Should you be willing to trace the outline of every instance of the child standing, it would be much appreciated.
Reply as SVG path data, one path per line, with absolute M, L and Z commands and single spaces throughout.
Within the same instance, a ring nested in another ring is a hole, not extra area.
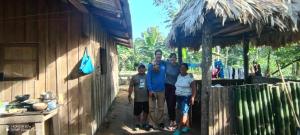
M 146 70 L 145 65 L 142 64 L 138 66 L 138 74 L 132 76 L 129 87 L 128 94 L 128 99 L 131 104 L 132 100 L 131 95 L 134 90 L 134 108 L 135 124 L 135 128 L 136 130 L 142 127 L 146 129 L 147 131 L 148 127 L 148 126 L 146 122 L 147 121 L 147 117 L 149 112 L 148 93 L 146 86 L 146 76 L 145 72 Z

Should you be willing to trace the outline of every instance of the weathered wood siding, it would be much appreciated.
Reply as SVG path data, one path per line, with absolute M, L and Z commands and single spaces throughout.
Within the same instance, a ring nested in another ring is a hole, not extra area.
M 212 87 L 212 88 L 209 92 L 209 117 L 208 115 L 209 121 L 209 135 L 229 135 L 233 133 L 232 131 L 233 125 L 232 113 L 234 113 L 234 109 L 230 99 L 232 99 L 232 89 L 229 87 Z
M 118 64 L 116 46 L 111 38 L 101 26 L 101 22 L 91 15 L 81 13 L 71 6 L 58 0 L 1 0 L 0 9 L 0 43 L 38 43 L 38 76 L 29 80 L 15 81 L 4 81 L 0 82 L 0 93 L 1 101 L 13 101 L 15 95 L 30 94 L 32 98 L 38 98 L 42 92 L 49 91 L 53 92 L 58 98 L 61 105 L 59 113 L 59 119 L 57 123 L 60 135 L 75 134 L 92 134 L 102 122 L 118 90 Z M 92 58 L 96 70 L 92 75 L 81 76 L 77 74 L 79 62 L 84 52 L 84 47 L 88 47 L 88 52 Z M 105 48 L 107 56 L 107 73 L 103 74 L 100 73 L 100 47 Z M 15 52 L 15 57 L 27 57 L 19 55 L 21 53 Z M 19 72 L 27 73 L 31 71 L 24 70 Z
M 112 102 L 117 94 L 118 90 L 118 64 L 117 49 L 112 40 L 112 39 L 107 40 L 109 36 L 105 33 L 100 31 L 103 31 L 102 27 L 98 24 L 92 24 L 91 29 L 91 33 L 93 33 L 91 39 L 93 51 L 92 53 L 94 58 L 96 58 L 96 64 L 95 62 L 96 67 L 96 71 L 93 75 L 93 81 L 92 85 L 93 89 L 92 94 L 93 103 L 92 101 L 94 121 L 93 122 L 93 129 L 95 129 L 99 127 L 102 122 L 103 124 L 105 116 Z M 100 48 L 102 48 L 106 50 L 106 63 L 108 64 L 102 65 L 101 66 L 100 59 Z M 106 73 L 101 73 L 101 68 L 106 68 Z

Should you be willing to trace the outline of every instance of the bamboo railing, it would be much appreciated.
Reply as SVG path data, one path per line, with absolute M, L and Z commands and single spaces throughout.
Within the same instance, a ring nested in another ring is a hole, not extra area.
M 276 84 L 250 84 L 230 86 L 212 87 L 209 93 L 209 123 L 209 135 L 230 135 L 234 134 L 243 135 L 264 135 L 268 134 L 273 135 L 296 135 L 296 122 L 292 114 L 292 110 L 291 106 L 288 102 L 287 94 L 284 90 L 284 86 L 281 82 Z M 291 99 L 295 113 L 298 119 L 300 119 L 300 82 L 287 82 L 288 91 L 291 95 Z M 197 115 L 197 121 L 200 119 Z

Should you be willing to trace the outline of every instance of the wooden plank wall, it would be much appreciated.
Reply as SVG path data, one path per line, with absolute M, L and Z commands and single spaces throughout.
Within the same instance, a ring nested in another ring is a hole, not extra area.
M 101 25 L 93 24 L 92 24 L 90 29 L 92 34 L 90 35 L 94 35 L 96 36 L 91 36 L 92 39 L 90 41 L 92 45 L 93 50 L 92 54 L 95 59 L 96 71 L 94 75 L 93 73 L 93 89 L 92 93 L 93 101 L 92 103 L 93 107 L 93 114 L 95 119 L 93 122 L 93 130 L 99 128 L 100 124 L 104 122 L 105 122 L 105 117 L 109 109 L 112 102 L 116 96 L 118 91 L 118 66 L 117 49 L 112 40 L 113 39 L 106 40 L 109 36 L 105 33 L 100 31 L 104 31 L 101 27 Z M 100 60 L 100 48 L 102 48 L 106 49 L 106 58 L 107 64 L 101 66 Z M 108 72 L 104 73 L 101 73 L 101 68 L 106 68 Z M 94 21 L 94 18 L 92 18 L 92 21 Z
M 234 133 L 232 130 L 234 123 L 232 116 L 235 116 L 231 114 L 235 112 L 234 111 L 233 104 L 229 101 L 231 101 L 232 94 L 232 90 L 230 87 L 224 86 L 226 87 L 212 87 L 211 91 L 209 93 L 209 117 L 208 115 L 209 121 L 209 127 L 208 132 L 209 130 L 209 135 L 230 135 Z
M 23 42 L 32 42 L 39 43 L 38 52 L 38 76 L 29 80 L 17 81 L 4 81 L 0 82 L 0 95 L 1 101 L 12 101 L 15 95 L 30 94 L 32 98 L 37 98 L 43 92 L 50 91 L 57 96 L 60 104 L 59 117 L 58 121 L 59 133 L 63 135 L 72 134 L 91 134 L 104 122 L 104 118 L 110 106 L 118 91 L 118 67 L 117 50 L 113 40 L 105 31 L 101 26 L 101 22 L 91 15 L 79 13 L 76 9 L 58 0 L 2 0 L 0 6 L 0 43 Z M 93 74 L 84 76 L 77 74 L 78 65 L 83 54 L 85 46 L 93 60 L 96 70 Z M 100 47 L 105 48 L 107 53 L 107 64 L 105 65 L 108 70 L 105 74 L 100 74 Z M 88 25 L 89 31 L 88 35 L 83 35 L 82 28 L 83 25 Z M 25 69 L 23 73 L 29 73 Z M 21 58 L 27 56 L 17 56 Z

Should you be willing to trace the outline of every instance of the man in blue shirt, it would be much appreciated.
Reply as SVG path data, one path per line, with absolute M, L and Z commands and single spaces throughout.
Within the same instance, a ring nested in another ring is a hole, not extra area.
M 155 59 L 153 63 L 149 64 L 148 68 L 147 79 L 147 85 L 149 93 L 149 124 L 155 127 L 164 128 L 163 120 L 164 118 L 164 111 L 165 91 L 165 84 L 164 86 L 165 81 L 166 67 L 166 63 L 160 59 L 162 59 L 162 51 L 159 49 L 155 51 Z M 154 109 L 158 109 L 157 111 Z

